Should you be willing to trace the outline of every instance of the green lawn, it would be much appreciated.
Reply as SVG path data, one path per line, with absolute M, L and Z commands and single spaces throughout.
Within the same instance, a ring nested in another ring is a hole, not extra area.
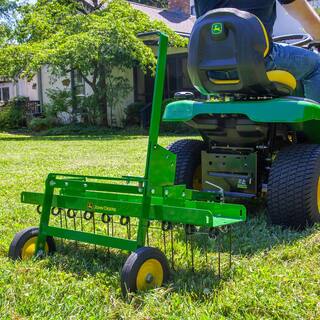
M 214 274 L 188 273 L 182 271 L 174 273 L 174 280 L 166 287 L 142 294 L 137 294 L 130 302 L 124 301 L 121 295 L 119 283 L 119 271 L 121 267 L 121 255 L 113 256 L 111 262 L 103 250 L 95 251 L 86 247 L 77 250 L 74 244 L 66 245 L 54 256 L 40 261 L 12 262 L 7 257 L 7 251 L 14 234 L 23 228 L 38 224 L 38 216 L 31 206 L 19 204 L 19 193 L 24 190 L 41 191 L 47 174 L 51 172 L 61 172 L 118 176 L 122 174 L 141 175 L 143 171 L 147 137 L 135 135 L 107 135 L 99 137 L 66 136 L 62 137 L 33 137 L 18 135 L 0 134 L 0 319 L 269 319 L 320 319 L 320 227 L 315 227 L 302 232 L 282 231 L 278 228 L 268 226 L 263 212 L 256 215 L 250 214 L 247 223 L 234 227 L 233 238 L 233 269 L 219 281 Z M 178 137 L 162 137 L 160 141 L 162 145 L 167 145 Z

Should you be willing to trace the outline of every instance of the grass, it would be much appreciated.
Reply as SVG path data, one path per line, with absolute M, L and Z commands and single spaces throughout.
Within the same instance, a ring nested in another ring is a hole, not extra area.
M 174 279 L 166 287 L 134 296 L 131 301 L 126 301 L 121 297 L 119 277 L 123 255 L 113 255 L 111 260 L 107 259 L 105 252 L 101 250 L 97 252 L 87 247 L 77 248 L 72 244 L 63 246 L 56 255 L 39 261 L 13 262 L 7 258 L 8 247 L 15 233 L 28 226 L 37 225 L 38 217 L 33 208 L 19 203 L 19 195 L 22 190 L 42 191 L 45 178 L 49 172 L 61 172 L 118 176 L 122 174 L 141 175 L 143 171 L 147 138 L 133 133 L 92 136 L 39 136 L 13 135 L 2 133 L 0 140 L 0 319 L 271 319 L 320 319 L 320 227 L 314 227 L 303 232 L 296 232 L 268 226 L 264 213 L 250 214 L 247 222 L 233 228 L 233 268 L 219 280 L 213 273 L 203 272 L 190 273 L 182 270 L 174 273 Z M 171 137 L 160 138 L 161 145 L 166 145 L 180 137 Z

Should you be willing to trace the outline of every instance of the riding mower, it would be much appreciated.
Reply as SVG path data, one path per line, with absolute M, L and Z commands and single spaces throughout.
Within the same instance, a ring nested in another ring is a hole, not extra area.
M 173 143 L 168 149 L 177 155 L 176 183 L 222 196 L 226 199 L 245 199 L 266 198 L 268 218 L 272 224 L 299 229 L 320 221 L 320 104 L 302 97 L 301 86 L 289 71 L 281 70 L 266 71 L 264 60 L 268 55 L 272 45 L 262 22 L 252 14 L 234 9 L 217 9 L 209 12 L 197 20 L 193 29 L 189 44 L 188 67 L 190 78 L 195 88 L 208 99 L 201 101 L 189 101 L 190 93 L 178 93 L 179 100 L 168 104 L 163 117 L 163 121 L 183 122 L 199 131 L 203 141 L 193 140 L 183 140 Z M 319 49 L 319 43 L 314 43 L 308 35 L 291 35 L 278 37 L 274 41 L 295 41 L 295 45 L 303 46 L 315 51 Z

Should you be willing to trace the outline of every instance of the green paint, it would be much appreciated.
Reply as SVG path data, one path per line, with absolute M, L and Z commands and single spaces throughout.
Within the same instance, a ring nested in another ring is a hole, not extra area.
M 144 177 L 131 177 L 125 176 L 121 178 L 74 175 L 50 173 L 46 181 L 44 194 L 28 192 L 22 192 L 21 197 L 22 202 L 42 206 L 39 235 L 36 247 L 37 254 L 44 249 L 46 236 L 51 236 L 73 240 L 131 251 L 145 245 L 149 220 L 164 221 L 180 224 L 190 224 L 207 227 L 216 227 L 240 222 L 246 220 L 246 208 L 241 205 L 216 202 L 216 195 L 187 189 L 185 185 L 175 185 L 176 156 L 158 144 L 159 131 L 161 120 L 161 109 L 163 97 L 168 41 L 168 37 L 162 33 L 157 33 L 159 38 L 158 59 L 150 127 L 148 146 Z M 135 217 L 139 219 L 138 225 L 137 238 L 132 240 L 68 229 L 63 227 L 58 228 L 50 226 L 50 215 L 52 207 L 94 212 L 98 215 L 104 213 L 111 215 Z
M 221 23 L 213 23 L 211 29 L 212 34 L 214 35 L 218 35 L 222 34 L 223 30 L 223 24 Z
M 285 123 L 296 123 L 314 120 L 320 120 L 320 105 L 306 100 L 298 100 L 286 98 L 277 98 L 277 99 L 258 101 L 243 102 L 239 101 L 229 102 L 211 102 L 205 101 L 201 102 L 195 101 L 179 101 L 173 102 L 167 105 L 163 118 L 164 121 L 181 122 L 189 121 L 198 115 L 205 114 L 234 114 L 245 115 L 251 120 L 256 122 Z

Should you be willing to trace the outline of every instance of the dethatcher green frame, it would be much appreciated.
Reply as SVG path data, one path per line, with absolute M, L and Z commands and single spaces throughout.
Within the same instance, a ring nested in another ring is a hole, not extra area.
M 50 236 L 131 251 L 135 251 L 137 248 L 145 246 L 147 232 L 149 221 L 153 220 L 181 224 L 187 224 L 212 228 L 244 221 L 246 217 L 246 209 L 243 205 L 223 203 L 216 194 L 208 193 L 187 189 L 185 185 L 175 185 L 176 156 L 158 144 L 159 129 L 161 121 L 161 108 L 163 96 L 168 40 L 167 34 L 155 32 L 159 39 L 158 58 L 150 127 L 146 164 L 144 177 L 135 177 L 125 176 L 121 178 L 73 175 L 52 173 L 48 175 L 45 185 L 45 193 L 23 192 L 21 196 L 22 202 L 42 206 L 38 239 L 37 239 L 35 255 L 40 255 L 44 252 L 46 237 Z M 138 218 L 138 227 L 136 239 L 128 239 L 50 226 L 50 214 L 53 208 L 63 208 L 118 216 Z

